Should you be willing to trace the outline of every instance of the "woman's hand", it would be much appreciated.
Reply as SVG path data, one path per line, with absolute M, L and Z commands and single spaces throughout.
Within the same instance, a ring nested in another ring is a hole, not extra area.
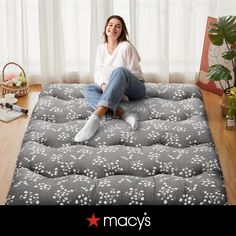
M 106 88 L 106 84 L 104 83 L 102 83 L 100 87 L 101 87 L 102 92 L 104 92 Z

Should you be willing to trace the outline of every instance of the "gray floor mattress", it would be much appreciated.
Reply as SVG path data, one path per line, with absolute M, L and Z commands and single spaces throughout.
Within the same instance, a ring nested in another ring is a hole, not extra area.
M 146 99 L 121 104 L 126 111 L 137 113 L 140 119 L 140 128 L 136 131 L 132 131 L 127 123 L 119 119 L 103 120 L 100 129 L 92 139 L 83 143 L 76 143 L 73 138 L 82 127 L 93 111 L 87 104 L 81 92 L 85 84 L 59 84 L 47 86 L 41 93 L 38 102 L 35 107 L 23 141 L 11 187 L 9 191 L 6 204 L 47 204 L 109 205 L 113 204 L 124 205 L 136 204 L 141 205 L 160 205 L 171 204 L 178 205 L 227 204 L 223 177 L 219 161 L 208 124 L 200 90 L 195 85 L 185 84 L 158 84 L 146 83 Z

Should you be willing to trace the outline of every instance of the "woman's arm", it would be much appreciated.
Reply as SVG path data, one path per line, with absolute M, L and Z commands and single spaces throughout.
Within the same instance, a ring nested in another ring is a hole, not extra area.
M 132 44 L 128 43 L 127 43 L 124 48 L 124 52 L 123 54 L 125 62 L 126 60 L 127 69 L 136 76 L 141 79 L 143 78 L 143 74 L 139 62 L 140 64 L 140 57 L 136 49 Z
M 106 55 L 105 50 L 106 46 L 107 45 L 103 44 L 99 46 L 97 52 L 95 64 L 94 79 L 95 82 L 100 88 L 103 83 L 107 85 L 109 82 L 109 78 L 111 74 L 113 69 L 112 66 L 106 65 L 105 60 Z
M 96 56 L 95 62 L 94 79 L 95 82 L 100 88 L 102 84 L 105 83 L 103 77 L 102 69 L 104 66 L 104 60 L 102 54 L 102 47 L 101 49 L 102 45 L 98 46 Z

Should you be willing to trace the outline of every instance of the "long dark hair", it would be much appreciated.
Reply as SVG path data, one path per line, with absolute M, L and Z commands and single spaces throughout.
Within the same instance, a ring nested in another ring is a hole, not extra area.
M 114 18 L 120 21 L 122 25 L 122 30 L 120 35 L 118 39 L 118 42 L 127 41 L 129 40 L 127 39 L 129 35 L 128 32 L 124 19 L 120 16 L 116 15 L 111 15 L 113 16 L 110 16 L 107 20 L 105 25 L 103 34 L 105 41 L 106 44 L 108 42 L 108 38 L 106 34 L 106 28 L 109 23 L 110 20 Z

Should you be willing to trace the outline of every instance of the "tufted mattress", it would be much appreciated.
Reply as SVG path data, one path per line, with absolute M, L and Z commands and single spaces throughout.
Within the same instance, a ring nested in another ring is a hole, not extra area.
M 120 119 L 103 120 L 100 129 L 92 139 L 83 143 L 77 143 L 72 139 L 82 127 L 93 111 L 86 102 L 81 92 L 85 84 L 63 84 L 49 85 L 41 92 L 38 102 L 35 107 L 23 141 L 11 187 L 9 191 L 6 204 L 66 204 L 93 205 L 116 204 L 120 205 L 141 204 L 157 205 L 172 204 L 196 205 L 207 204 L 226 204 L 227 202 L 222 172 L 208 124 L 200 90 L 195 85 L 187 84 L 161 84 L 146 83 L 146 99 L 121 104 L 126 111 L 137 113 L 140 119 L 140 128 L 135 131 L 130 130 L 129 125 Z

